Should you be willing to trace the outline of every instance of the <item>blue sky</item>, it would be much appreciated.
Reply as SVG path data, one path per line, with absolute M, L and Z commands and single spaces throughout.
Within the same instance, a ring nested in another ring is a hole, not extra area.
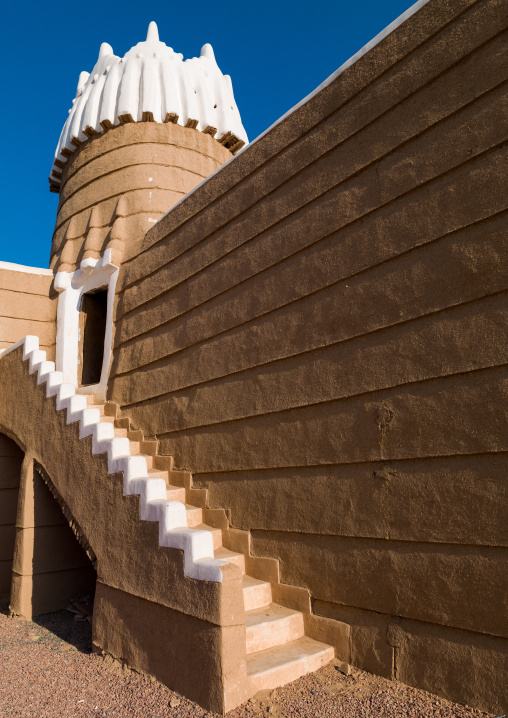
M 7 3 L 3 11 L 2 26 L 3 78 L 1 153 L 3 159 L 2 186 L 2 227 L 0 235 L 0 260 L 35 266 L 47 267 L 59 195 L 49 193 L 47 180 L 55 147 L 74 95 L 80 70 L 91 70 L 96 60 L 101 42 L 108 42 L 120 57 L 136 43 L 145 39 L 149 22 L 155 19 L 159 28 L 160 39 L 187 57 L 198 56 L 203 43 L 211 42 L 221 71 L 231 75 L 237 103 L 251 141 L 318 85 L 379 32 L 409 7 L 411 0 L 306 1 L 266 0 L 254 3 L 210 3 L 199 0 L 172 2 L 156 0 L 149 2 L 117 1 L 94 4 L 62 2 L 58 0 L 22 2 Z

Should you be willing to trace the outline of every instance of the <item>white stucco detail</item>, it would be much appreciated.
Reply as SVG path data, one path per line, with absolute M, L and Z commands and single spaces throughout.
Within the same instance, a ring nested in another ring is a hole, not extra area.
M 227 564 L 227 560 L 214 558 L 213 537 L 211 531 L 188 527 L 185 503 L 167 499 L 167 486 L 163 479 L 150 477 L 145 455 L 130 455 L 130 443 L 127 437 L 115 437 L 113 423 L 102 421 L 99 409 L 88 405 L 86 396 L 76 394 L 75 387 L 64 381 L 62 372 L 55 370 L 55 364 L 47 360 L 45 351 L 39 349 L 38 336 L 28 335 L 0 353 L 0 359 L 21 346 L 23 350 L 23 361 L 28 361 L 30 375 L 35 373 L 38 385 L 46 385 L 46 398 L 56 396 L 56 411 L 66 411 L 66 424 L 79 422 L 79 438 L 92 437 L 92 455 L 107 453 L 108 474 L 123 473 L 123 495 L 140 495 L 140 519 L 159 522 L 159 546 L 181 549 L 184 553 L 184 574 L 195 579 L 222 583 L 222 567 Z M 69 288 L 68 279 L 72 279 L 72 273 L 63 278 L 60 273 L 60 281 L 62 296 Z M 90 393 L 88 386 L 86 392 Z
M 217 64 L 211 44 L 204 44 L 200 56 L 184 60 L 182 55 L 160 41 L 156 23 L 150 22 L 146 41 L 138 43 L 121 58 L 113 54 L 110 44 L 102 43 L 98 59 L 91 73 L 82 72 L 79 77 L 77 91 L 57 145 L 50 180 L 54 187 L 59 187 L 61 170 L 70 155 L 80 144 L 112 127 L 128 122 L 150 121 L 159 123 L 171 122 L 213 134 L 219 141 L 231 133 L 243 143 L 249 142 L 234 97 L 231 79 L 228 75 L 223 75 Z
M 39 275 L 48 276 L 53 276 L 54 273 L 52 269 L 42 268 L 22 265 L 14 263 L 4 261 L 0 261 L 0 270 L 4 270 L 20 272 Z
M 79 269 L 71 273 L 60 272 L 55 275 L 54 289 L 60 293 L 57 310 L 56 367 L 63 377 L 63 382 L 77 388 L 78 392 L 93 394 L 99 399 L 105 399 L 110 365 L 112 356 L 113 316 L 115 289 L 119 268 L 111 262 L 111 250 L 106 250 L 100 259 L 87 259 L 82 261 Z M 101 288 L 108 289 L 106 325 L 103 360 L 100 383 L 78 388 L 79 337 L 79 317 L 83 294 Z

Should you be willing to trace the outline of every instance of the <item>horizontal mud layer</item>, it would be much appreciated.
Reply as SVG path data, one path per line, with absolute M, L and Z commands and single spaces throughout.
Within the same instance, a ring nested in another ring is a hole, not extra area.
M 4 269 L 0 268 L 0 350 L 8 347 L 27 335 L 38 335 L 41 348 L 47 351 L 49 360 L 54 360 L 56 338 L 56 310 L 57 300 L 51 291 L 53 276 Z
M 364 665 L 370 672 L 388 677 L 393 675 L 395 679 L 426 690 L 429 685 L 436 693 L 448 695 L 470 705 L 486 702 L 497 717 L 505 711 L 508 704 L 508 693 L 504 676 L 508 652 L 508 640 L 467 631 L 448 628 L 423 622 L 403 619 L 384 614 L 316 600 L 313 607 L 316 614 L 346 622 L 351 625 L 352 637 L 352 663 Z M 457 679 L 458 675 L 467 675 L 472 679 L 465 682 Z
M 173 124 L 131 123 L 110 129 L 99 137 L 85 143 L 68 162 L 63 173 L 58 212 L 52 244 L 51 264 L 54 265 L 68 238 L 67 234 L 72 219 L 72 237 L 83 243 L 92 208 L 94 208 L 94 225 L 109 230 L 119 198 L 123 197 L 127 208 L 126 217 L 143 211 L 152 215 L 138 232 L 132 227 L 122 239 L 127 240 L 133 233 L 140 240 L 152 224 L 183 196 L 231 157 L 231 153 L 209 136 Z M 75 261 L 79 254 L 79 248 L 75 248 L 72 254 Z M 136 243 L 134 254 L 140 249 Z
M 418 21 L 429 20 L 436 38 L 427 26 L 410 33 L 395 32 L 369 54 L 369 59 L 363 58 L 330 85 L 231 162 L 226 171 L 221 172 L 154 228 L 147 238 L 147 250 L 156 244 L 160 245 L 157 251 L 151 251 L 149 260 L 152 271 L 164 263 L 156 261 L 169 250 L 176 251 L 175 242 L 169 248 L 163 237 L 181 227 L 192 218 L 196 223 L 192 244 L 196 243 L 196 237 L 204 238 L 206 229 L 219 230 L 225 222 L 242 213 L 246 208 L 264 199 L 271 188 L 282 186 L 291 176 L 312 163 L 323 154 L 323 133 L 327 138 L 328 148 L 334 146 L 394 108 L 406 98 L 424 91 L 426 85 L 459 62 L 468 64 L 469 54 L 494 37 L 504 25 L 499 3 L 473 3 L 469 1 L 461 4 L 465 12 L 454 19 L 459 3 L 441 3 L 440 8 L 425 6 L 418 14 Z M 450 112 L 448 98 L 453 108 L 467 103 L 461 98 L 462 86 L 451 77 L 445 94 L 438 87 L 432 102 L 419 104 L 417 95 L 414 99 L 422 118 L 410 117 L 424 127 Z M 470 99 L 483 90 L 483 80 L 479 74 L 464 73 L 468 83 L 465 89 Z M 486 85 L 494 86 L 505 78 L 498 68 L 491 68 L 492 76 Z M 238 184 L 236 191 L 243 193 L 231 201 L 230 191 Z M 353 125 L 337 126 L 349 114 Z M 471 22 L 478 23 L 481 17 L 481 27 L 476 27 L 474 36 L 470 32 Z M 391 135 L 386 140 L 378 134 L 377 143 L 393 142 Z M 300 158 L 297 165 L 287 161 L 287 152 L 291 152 L 290 159 Z M 404 123 L 410 137 L 413 132 L 411 123 Z M 353 104 L 362 99 L 362 112 Z M 133 281 L 136 281 L 136 267 L 132 267 Z M 308 152 L 299 150 L 308 145 Z M 448 16 L 444 25 L 442 15 Z M 419 81 L 415 81 L 415 71 Z
M 283 582 L 308 588 L 316 605 L 338 606 L 352 627 L 360 613 L 366 622 L 353 631 L 351 649 L 361 666 L 485 708 L 498 707 L 488 685 L 488 674 L 500 671 L 506 648 L 503 565 L 507 552 L 506 463 L 508 424 L 502 401 L 507 389 L 507 207 L 504 183 L 508 137 L 498 118 L 506 113 L 506 17 L 500 0 L 431 2 L 179 204 L 147 233 L 140 254 L 124 263 L 110 385 L 111 396 L 144 432 L 158 436 L 162 453 L 175 455 L 176 465 L 193 471 L 196 484 L 208 488 L 212 508 L 227 507 L 233 527 L 251 529 L 257 554 L 279 558 Z M 410 626 L 398 647 L 389 623 Z M 468 663 L 477 687 L 461 687 Z M 383 629 L 376 626 L 376 616 L 387 616 Z

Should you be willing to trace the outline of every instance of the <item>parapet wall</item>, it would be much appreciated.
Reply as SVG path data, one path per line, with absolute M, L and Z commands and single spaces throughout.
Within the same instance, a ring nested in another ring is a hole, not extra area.
M 51 294 L 51 287 L 54 274 L 49 270 L 27 267 L 6 262 L 0 262 L 0 350 L 7 348 L 20 339 L 29 334 L 37 335 L 40 339 L 41 348 L 47 352 L 49 360 L 54 360 L 55 356 L 56 332 L 56 311 L 57 301 L 56 294 Z
M 503 397 L 506 393 L 506 199 L 503 164 L 506 159 L 505 96 L 506 21 L 501 0 L 432 0 L 187 198 L 147 233 L 141 253 L 124 264 L 110 394 L 144 431 L 158 436 L 163 450 L 209 488 L 212 506 L 229 508 L 232 526 L 251 530 L 256 554 L 280 559 L 283 582 L 310 588 L 315 613 L 350 623 L 354 665 L 488 710 L 504 712 L 508 631 L 505 606 L 507 545 L 506 494 L 507 425 Z

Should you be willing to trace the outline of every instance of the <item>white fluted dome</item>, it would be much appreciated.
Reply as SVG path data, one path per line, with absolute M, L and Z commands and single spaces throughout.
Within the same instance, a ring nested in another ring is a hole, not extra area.
M 97 62 L 91 73 L 80 73 L 76 95 L 61 133 L 50 178 L 50 190 L 59 192 L 61 172 L 68 158 L 85 141 L 109 128 L 123 123 L 145 121 L 172 122 L 210 134 L 234 153 L 248 141 L 233 94 L 231 78 L 223 75 L 217 65 L 212 47 L 208 44 L 203 46 L 200 57 L 183 60 L 183 56 L 160 41 L 156 24 L 150 22 L 146 41 L 138 43 L 121 58 L 114 55 L 111 46 L 106 43 L 102 43 Z

